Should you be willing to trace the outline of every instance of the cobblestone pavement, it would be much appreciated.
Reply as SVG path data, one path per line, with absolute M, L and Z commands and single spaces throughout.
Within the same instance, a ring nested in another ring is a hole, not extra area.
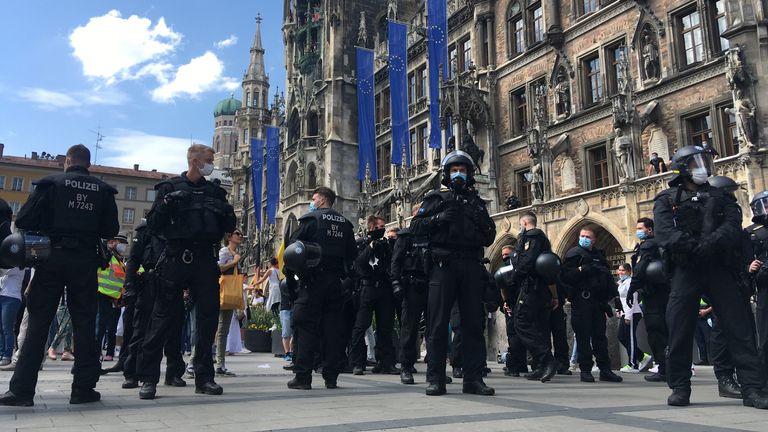
M 227 358 L 228 368 L 238 376 L 216 379 L 225 388 L 222 396 L 195 395 L 191 384 L 185 388 L 158 387 L 158 397 L 152 401 L 138 400 L 138 390 L 121 390 L 122 376 L 114 374 L 103 377 L 96 388 L 102 392 L 102 401 L 94 404 L 68 405 L 71 362 L 47 361 L 41 374 L 34 408 L 0 407 L 0 431 L 107 431 L 160 430 L 237 432 L 266 430 L 332 432 L 355 431 L 485 431 L 623 431 L 768 431 L 768 412 L 742 406 L 740 400 L 718 398 L 716 383 L 711 368 L 697 368 L 691 407 L 670 409 L 665 403 L 668 390 L 665 385 L 645 383 L 641 375 L 624 375 L 625 383 L 580 383 L 577 376 L 559 376 L 547 384 L 502 376 L 500 365 L 492 364 L 493 372 L 486 381 L 497 389 L 497 397 L 462 395 L 460 384 L 449 384 L 446 397 L 428 397 L 424 395 L 424 364 L 418 364 L 417 385 L 403 386 L 397 376 L 369 375 L 360 376 L 342 375 L 337 390 L 325 390 L 321 376 L 316 376 L 313 391 L 288 390 L 285 385 L 291 375 L 282 369 L 283 361 L 267 354 L 240 354 Z M 0 372 L 0 388 L 6 390 L 11 372 Z

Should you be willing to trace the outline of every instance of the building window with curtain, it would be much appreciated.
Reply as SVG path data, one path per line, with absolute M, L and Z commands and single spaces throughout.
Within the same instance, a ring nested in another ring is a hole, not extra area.
M 685 129 L 687 134 L 688 142 L 692 145 L 701 145 L 706 142 L 709 146 L 713 144 L 713 140 L 712 117 L 708 111 L 697 115 L 690 116 L 684 119 Z
M 599 0 L 577 0 L 579 16 L 581 16 L 597 11 L 599 4 Z
M 531 192 L 530 173 L 530 169 L 526 168 L 515 172 L 515 194 L 519 200 L 522 206 L 527 206 L 531 205 L 533 197 Z
M 614 96 L 618 91 L 618 77 L 622 72 L 621 70 L 623 66 L 621 62 L 628 64 L 627 58 L 628 54 L 624 41 L 623 40 L 611 45 L 605 49 L 605 57 L 607 69 L 607 82 L 609 94 Z M 624 56 L 624 60 L 622 60 L 622 55 Z
M 523 9 L 519 1 L 511 2 L 507 12 L 508 53 L 508 57 L 513 57 L 524 52 L 525 48 L 525 34 L 523 14 Z
M 712 15 L 712 27 L 716 33 L 713 37 L 714 47 L 714 51 L 717 53 L 722 53 L 730 48 L 729 40 L 721 36 L 727 30 L 727 21 L 725 5 L 725 0 L 718 0 L 714 1 L 710 0 L 711 4 L 710 8 Z

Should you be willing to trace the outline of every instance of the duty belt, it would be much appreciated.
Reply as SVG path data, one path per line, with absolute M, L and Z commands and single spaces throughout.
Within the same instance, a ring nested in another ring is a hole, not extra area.
M 478 261 L 483 259 L 482 252 L 478 251 L 462 250 L 442 249 L 444 248 L 433 247 L 432 256 L 435 261 L 447 261 L 453 259 L 477 259 Z

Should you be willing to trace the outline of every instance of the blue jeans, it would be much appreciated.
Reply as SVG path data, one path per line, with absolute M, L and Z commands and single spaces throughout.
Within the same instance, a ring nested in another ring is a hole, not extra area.
M 0 358 L 6 358 L 10 359 L 13 354 L 15 339 L 14 328 L 18 312 L 21 305 L 21 300 L 12 297 L 4 296 L 0 296 Z

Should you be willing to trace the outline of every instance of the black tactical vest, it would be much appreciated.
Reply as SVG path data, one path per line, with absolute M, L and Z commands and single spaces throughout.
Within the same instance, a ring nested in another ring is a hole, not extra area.
M 184 191 L 189 192 L 190 196 L 188 200 L 180 201 L 175 204 L 171 219 L 171 224 L 162 231 L 168 241 L 179 240 L 185 240 L 203 243 L 207 242 L 214 243 L 221 240 L 227 227 L 227 219 L 233 212 L 232 206 L 226 201 L 226 192 L 220 187 L 208 181 L 202 181 L 196 184 L 189 181 L 183 177 L 176 177 L 156 185 L 157 190 L 164 184 L 171 184 L 174 191 Z
M 428 240 L 424 237 L 415 237 L 406 229 L 399 231 L 398 236 L 404 237 L 406 241 L 406 250 L 403 262 L 403 273 L 407 275 L 427 278 L 427 271 L 430 259 L 429 244 Z
M 435 249 L 460 250 L 466 252 L 476 252 L 480 255 L 484 246 L 476 212 L 485 207 L 481 203 L 481 199 L 474 193 L 456 194 L 450 191 L 435 191 L 427 195 L 424 199 L 439 199 L 439 212 L 452 205 L 459 206 L 461 216 L 458 221 L 442 227 L 431 235 L 430 241 Z
M 299 218 L 299 222 L 307 222 L 314 219 L 315 223 L 315 229 L 311 237 L 304 240 L 320 244 L 322 249 L 323 258 L 330 257 L 344 260 L 353 258 L 348 256 L 348 251 L 347 246 L 351 238 L 354 236 L 352 224 L 342 215 L 333 209 L 319 209 L 304 215 Z
M 114 188 L 96 177 L 90 175 L 86 169 L 78 167 L 71 167 L 67 172 L 45 177 L 34 184 L 39 185 L 49 185 L 53 187 L 53 201 L 50 209 L 35 209 L 45 213 L 42 219 L 44 227 L 42 228 L 45 233 L 54 237 L 76 237 L 81 238 L 85 236 L 97 238 L 102 224 L 102 217 L 114 200 L 114 196 L 117 192 Z

